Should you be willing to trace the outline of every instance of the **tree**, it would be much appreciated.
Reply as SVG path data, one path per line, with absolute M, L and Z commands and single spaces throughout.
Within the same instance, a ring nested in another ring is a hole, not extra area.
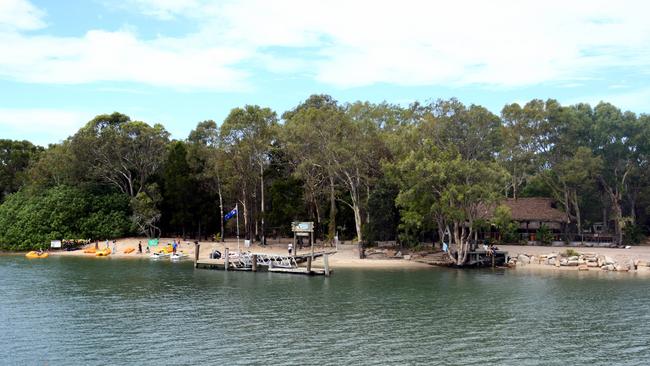
M 26 180 L 26 173 L 29 166 L 41 153 L 45 149 L 34 145 L 28 141 L 16 141 L 4 139 L 0 139 L 0 202 L 2 202 L 6 196 L 19 190 L 24 184 Z
M 129 197 L 133 206 L 134 218 L 136 225 L 150 225 L 151 226 L 140 230 L 149 234 L 161 232 L 152 219 L 160 219 L 160 214 L 152 214 L 153 208 L 147 205 L 160 201 L 156 198 L 159 194 L 156 185 L 149 184 L 152 177 L 156 174 L 163 163 L 169 134 L 162 125 L 157 124 L 152 127 L 143 122 L 131 121 L 128 116 L 116 112 L 110 115 L 99 115 L 89 122 L 72 137 L 70 145 L 78 166 L 83 166 L 93 178 L 114 186 Z M 137 211 L 146 207 L 145 213 Z M 150 187 L 155 191 L 147 191 Z M 142 195 L 149 195 L 148 199 Z
M 250 239 L 251 229 L 248 209 L 251 196 L 256 193 L 255 184 L 259 178 L 260 196 L 261 243 L 265 245 L 265 225 L 264 218 L 265 208 L 264 185 L 264 170 L 269 162 L 269 152 L 276 137 L 277 115 L 271 109 L 248 105 L 243 108 L 236 108 L 232 110 L 222 125 L 220 131 L 220 135 L 226 154 L 232 162 L 237 174 L 236 180 L 241 188 L 241 201 L 244 211 L 244 216 L 246 231 L 246 237 Z
M 198 123 L 196 128 L 190 132 L 188 139 L 190 149 L 188 158 L 194 175 L 194 179 L 198 181 L 204 195 L 212 195 L 217 194 L 219 203 L 219 219 L 220 237 L 222 241 L 225 240 L 224 213 L 224 177 L 233 169 L 230 165 L 230 160 L 225 158 L 225 154 L 217 126 L 213 120 L 209 120 Z M 211 204 L 211 200 L 203 201 L 206 210 L 210 210 Z

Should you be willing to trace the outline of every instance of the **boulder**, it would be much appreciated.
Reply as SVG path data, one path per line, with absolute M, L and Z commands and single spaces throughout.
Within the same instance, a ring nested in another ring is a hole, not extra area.
M 650 273 L 650 267 L 646 266 L 640 266 L 638 267 L 637 268 L 637 272 L 640 273 Z
M 609 271 L 613 271 L 614 269 L 614 265 L 610 264 L 606 264 L 608 265 L 604 265 L 600 268 L 603 270 Z
M 566 258 L 562 258 L 560 261 L 560 265 L 563 266 L 567 266 L 568 264 L 568 260 Z
M 613 264 L 617 263 L 610 257 L 606 256 L 605 255 L 603 263 L 606 265 Z
M 599 267 L 598 264 L 599 263 L 593 262 L 587 262 L 586 266 L 587 265 L 589 267 Z
M 556 261 L 556 259 L 555 258 L 551 258 L 547 260 L 547 264 L 551 265 L 555 265 Z
M 579 265 L 579 261 L 577 260 L 568 260 L 566 265 L 569 266 L 577 266 Z
M 530 257 L 527 257 L 529 256 L 523 254 L 519 254 L 517 258 L 517 262 L 523 264 L 529 264 L 530 262 Z
M 590 268 L 586 265 L 580 265 L 579 267 L 578 265 L 578 270 L 581 271 L 588 271 L 589 269 Z
M 640 267 L 648 267 L 648 262 L 644 260 L 639 260 L 636 262 L 636 266 L 637 268 Z

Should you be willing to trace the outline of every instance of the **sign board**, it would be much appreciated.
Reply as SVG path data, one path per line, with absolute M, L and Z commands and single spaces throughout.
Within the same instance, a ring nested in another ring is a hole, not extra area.
M 296 232 L 296 236 L 301 236 L 308 237 L 310 235 L 309 232 Z
M 313 222 L 292 222 L 292 231 L 293 231 L 297 233 L 302 233 L 300 232 L 306 233 L 313 232 Z
M 158 246 L 159 240 L 157 239 L 149 239 L 148 242 L 148 246 L 150 247 L 154 246 Z
M 51 248 L 60 248 L 62 247 L 62 243 L 61 240 L 52 240 L 50 244 L 51 244 Z

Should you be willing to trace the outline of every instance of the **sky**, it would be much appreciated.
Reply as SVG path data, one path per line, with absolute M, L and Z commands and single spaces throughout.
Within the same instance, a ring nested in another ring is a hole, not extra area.
M 233 108 L 255 103 L 281 113 L 296 106 L 312 94 L 329 94 L 341 102 L 365 101 L 407 104 L 455 97 L 467 104 L 480 104 L 498 114 L 505 104 L 553 97 L 564 104 L 609 102 L 637 113 L 650 113 L 650 1 L 549 0 L 545 1 L 495 0 L 488 1 L 276 0 L 211 1 L 207 0 L 0 0 L 0 138 L 25 139 L 41 145 L 63 141 L 96 115 L 118 111 L 151 124 L 162 123 L 176 139 L 184 139 L 199 121 L 211 119 L 220 123 Z

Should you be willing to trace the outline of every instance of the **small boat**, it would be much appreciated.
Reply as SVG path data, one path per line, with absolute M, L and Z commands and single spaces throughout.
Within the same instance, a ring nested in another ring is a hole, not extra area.
M 168 256 L 169 255 L 163 252 L 155 252 L 150 255 L 150 258 L 155 260 L 164 258 Z
M 50 255 L 49 254 L 45 252 L 41 252 L 39 255 L 39 252 L 35 251 L 30 251 L 24 256 L 27 258 L 46 258 Z
M 131 248 L 127 248 L 124 250 L 124 254 L 128 254 L 136 250 L 134 249 L 136 248 L 133 248 L 129 247 Z
M 112 253 L 110 248 L 106 248 L 106 249 L 96 251 L 95 255 L 98 256 L 107 256 L 111 254 Z
M 175 253 L 170 255 L 170 260 L 172 261 L 176 261 L 180 260 L 186 256 L 182 253 Z

